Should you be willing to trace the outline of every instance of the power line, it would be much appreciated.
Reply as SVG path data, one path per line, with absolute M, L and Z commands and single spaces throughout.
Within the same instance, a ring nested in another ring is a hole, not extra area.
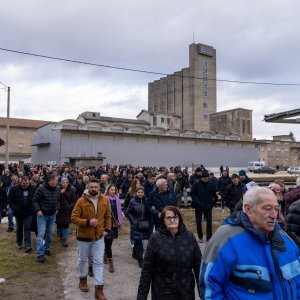
M 0 50 L 19 54 L 26 55 L 43 58 L 48 59 L 61 61 L 74 63 L 105 68 L 120 70 L 157 75 L 165 76 L 169 76 L 193 79 L 197 79 L 211 81 L 224 82 L 231 83 L 246 84 L 261 85 L 284 86 L 300 86 L 300 83 L 285 83 L 263 82 L 248 81 L 232 80 L 225 79 L 207 78 L 203 78 L 183 75 L 171 74 L 160 72 L 151 71 L 138 69 L 129 68 L 102 64 L 87 62 L 76 60 L 70 59 L 51 56 L 33 53 L 16 50 L 4 48 L 0 48 Z
M 1 83 L 5 88 L 9 87 L 0 81 L 0 85 Z

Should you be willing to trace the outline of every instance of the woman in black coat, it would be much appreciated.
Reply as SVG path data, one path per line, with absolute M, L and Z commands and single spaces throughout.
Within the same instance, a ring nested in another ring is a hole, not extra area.
M 126 216 L 130 222 L 130 238 L 134 243 L 132 257 L 138 260 L 139 267 L 141 268 L 143 263 L 143 246 L 142 241 L 149 239 L 151 233 L 150 230 L 150 215 L 147 211 L 146 205 L 146 201 L 144 195 L 144 187 L 141 186 L 137 188 L 135 197 L 130 201 L 128 208 L 126 212 Z
M 138 289 L 137 300 L 146 300 L 149 292 L 150 284 L 151 288 L 152 300 L 191 300 L 195 299 L 195 281 L 198 281 L 200 265 L 202 255 L 198 244 L 192 232 L 186 230 L 180 211 L 176 207 L 168 206 L 163 209 L 160 220 L 162 226 L 150 238 L 146 251 Z
M 71 214 L 76 202 L 75 189 L 71 187 L 67 178 L 62 178 L 61 183 L 60 206 L 60 208 L 56 216 L 57 231 L 63 246 L 68 248 L 68 229 L 69 225 L 71 222 Z
M 299 199 L 289 206 L 288 212 L 286 218 L 286 232 L 295 242 L 298 246 L 300 249 L 300 199 Z

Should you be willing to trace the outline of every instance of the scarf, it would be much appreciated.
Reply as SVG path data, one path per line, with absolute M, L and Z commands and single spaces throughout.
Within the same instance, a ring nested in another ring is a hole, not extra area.
M 113 196 L 113 197 L 108 195 L 107 198 L 109 200 L 109 204 L 112 201 L 116 201 L 117 213 L 117 220 L 120 226 L 123 227 L 123 220 L 122 213 L 121 204 L 120 200 L 118 196 Z

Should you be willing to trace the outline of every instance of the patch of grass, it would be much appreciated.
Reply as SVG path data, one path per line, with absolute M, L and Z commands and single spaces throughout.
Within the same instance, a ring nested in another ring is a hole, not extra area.
M 59 242 L 54 233 L 54 235 L 51 247 L 52 256 L 48 257 L 45 263 L 40 263 L 36 262 L 36 257 L 35 236 L 32 232 L 32 241 L 33 251 L 29 254 L 25 253 L 23 249 L 18 250 L 16 243 L 16 232 L 6 232 L 7 225 L 1 223 L 0 228 L 0 278 L 4 278 L 5 282 L 0 285 L 0 291 L 1 297 L 5 295 L 9 299 L 35 299 L 37 291 L 46 294 L 46 299 L 51 299 L 51 297 L 47 298 L 47 293 L 55 295 L 55 299 L 59 299 L 59 294 L 63 294 L 63 290 L 56 255 L 59 255 L 64 249 Z M 55 289 L 52 287 L 48 287 L 49 282 L 55 283 Z M 18 293 L 23 293 L 24 296 L 17 298 Z
M 185 208 L 180 210 L 183 216 L 184 222 L 188 230 L 189 230 L 196 234 L 197 233 L 196 224 L 195 214 L 194 209 L 190 208 Z M 212 215 L 212 229 L 213 233 L 223 224 L 225 217 L 226 219 L 229 215 L 229 211 L 224 211 L 226 212 L 222 213 L 222 209 L 218 208 L 213 208 Z M 203 215 L 202 220 L 202 227 L 204 235 L 206 235 L 206 224 Z
M 19 250 L 16 245 L 16 233 L 14 232 L 7 233 L 5 228 L 2 225 L 1 229 L 0 240 L 0 263 L 1 267 L 0 272 L 0 277 L 4 278 L 19 277 L 25 272 L 36 272 L 44 274 L 52 271 L 51 269 L 56 266 L 55 255 L 47 258 L 47 262 L 44 264 L 38 263 L 36 262 L 35 241 L 35 237 L 32 233 L 32 243 L 34 250 L 30 254 L 26 254 L 23 249 Z M 62 251 L 61 246 L 54 237 L 51 247 L 51 251 L 56 254 Z

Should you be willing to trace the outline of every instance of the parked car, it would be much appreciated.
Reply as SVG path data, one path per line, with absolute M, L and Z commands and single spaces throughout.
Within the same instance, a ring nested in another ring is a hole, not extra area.
M 300 167 L 291 167 L 287 169 L 287 172 L 290 174 L 300 174 Z
M 253 169 L 253 173 L 262 173 L 273 174 L 277 171 L 273 168 L 268 166 L 263 166 L 261 167 L 254 170 Z
M 275 168 L 277 171 L 287 171 L 288 167 L 289 166 L 283 165 L 276 165 Z

